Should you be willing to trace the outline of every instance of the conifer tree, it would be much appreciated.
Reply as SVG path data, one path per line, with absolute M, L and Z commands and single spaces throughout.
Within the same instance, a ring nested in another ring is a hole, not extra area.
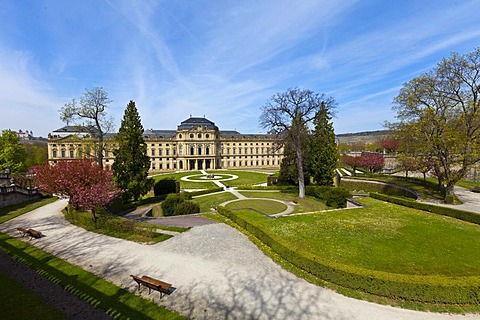
M 313 133 L 310 137 L 309 146 L 309 166 L 313 180 L 319 185 L 331 186 L 333 183 L 334 171 L 336 168 L 339 156 L 335 139 L 335 135 L 331 119 L 332 117 L 331 112 L 322 101 L 322 104 L 316 114 L 314 121 L 315 128 Z
M 132 200 L 137 200 L 151 189 L 153 180 L 147 178 L 150 165 L 150 159 L 147 153 L 147 147 L 144 140 L 143 135 L 144 130 L 134 101 L 131 100 L 126 107 L 119 131 L 115 139 L 118 147 L 114 150 L 115 161 L 112 167 L 114 172 L 114 179 L 117 183 L 118 187 L 124 191 L 123 197 L 125 201 Z

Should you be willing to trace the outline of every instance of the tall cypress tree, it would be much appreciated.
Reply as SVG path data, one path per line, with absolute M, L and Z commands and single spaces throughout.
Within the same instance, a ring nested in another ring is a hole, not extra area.
M 313 133 L 310 137 L 309 144 L 309 148 L 310 168 L 313 179 L 318 185 L 322 185 L 331 186 L 333 183 L 334 171 L 336 168 L 339 156 L 335 139 L 335 136 L 333 127 L 331 111 L 322 104 L 315 116 L 314 122 L 315 128 Z
M 152 188 L 153 180 L 147 178 L 150 165 L 150 159 L 147 153 L 147 147 L 144 140 L 143 135 L 144 130 L 134 101 L 131 100 L 126 107 L 119 131 L 115 138 L 118 148 L 114 150 L 115 160 L 112 168 L 114 172 L 114 179 L 117 183 L 118 187 L 126 191 L 123 196 L 125 201 L 132 200 L 138 200 L 140 196 L 145 194 Z

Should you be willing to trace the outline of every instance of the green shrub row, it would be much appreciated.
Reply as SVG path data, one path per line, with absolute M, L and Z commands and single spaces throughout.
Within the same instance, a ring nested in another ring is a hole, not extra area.
M 414 190 L 410 190 L 404 187 L 397 186 L 392 184 L 384 183 L 376 183 L 368 181 L 362 180 L 350 180 L 342 179 L 340 183 L 341 187 L 351 191 L 358 191 L 362 190 L 366 192 L 375 192 L 395 196 L 417 199 L 418 195 Z
M 450 217 L 464 221 L 469 222 L 480 225 L 480 215 L 476 213 L 443 206 L 439 206 L 421 202 L 414 201 L 407 199 L 384 195 L 376 193 L 370 193 L 370 197 L 380 200 L 404 206 L 429 212 Z
M 128 234 L 135 234 L 149 238 L 153 238 L 157 236 L 156 228 L 146 226 L 141 228 L 137 227 L 137 223 L 131 220 L 116 217 L 108 215 L 97 215 L 97 219 L 96 224 L 92 219 L 91 215 L 85 212 L 81 212 L 74 210 L 67 210 L 64 212 L 67 220 L 88 230 L 97 230 L 102 229 L 107 230 L 110 232 L 118 232 Z
M 200 205 L 191 201 L 187 201 L 192 198 L 189 193 L 183 193 L 179 194 L 173 193 L 167 196 L 165 200 L 161 204 L 163 215 L 165 216 L 184 215 L 198 213 L 200 212 Z
M 255 219 L 245 219 L 244 215 L 251 215 L 252 213 L 238 211 L 234 212 L 219 206 L 218 212 L 227 217 L 252 234 L 287 261 L 323 280 L 351 289 L 393 299 L 429 303 L 454 304 L 478 304 L 480 300 L 480 277 L 458 277 L 454 278 L 437 276 L 424 276 L 395 274 L 337 264 L 331 262 L 323 261 L 309 252 L 293 247 L 273 234 L 268 233 L 255 223 Z
M 306 186 L 306 194 L 313 197 L 317 198 L 322 201 L 328 206 L 334 208 L 345 208 L 347 205 L 347 199 L 351 197 L 351 195 L 349 191 L 343 188 L 338 187 L 322 186 Z
M 153 189 L 154 193 L 155 196 L 166 195 L 172 193 L 179 193 L 180 191 L 180 182 L 170 178 L 165 178 L 167 179 L 162 179 L 157 181 L 154 185 Z

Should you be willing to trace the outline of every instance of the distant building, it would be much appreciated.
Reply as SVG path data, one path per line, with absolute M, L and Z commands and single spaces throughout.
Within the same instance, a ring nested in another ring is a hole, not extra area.
M 144 139 L 147 146 L 147 153 L 151 159 L 150 173 L 166 172 L 179 170 L 273 168 L 279 168 L 283 155 L 283 149 L 279 145 L 276 136 L 271 134 L 243 134 L 236 131 L 221 130 L 211 121 L 203 117 L 191 117 L 177 125 L 177 130 L 145 130 Z M 48 157 L 50 162 L 88 157 L 93 154 L 92 150 L 95 148 L 94 129 L 76 126 L 65 126 L 49 134 L 48 145 Z M 104 164 L 109 167 L 113 162 L 114 134 L 107 134 L 105 138 L 106 142 Z
M 27 130 L 27 131 L 18 130 L 20 131 L 16 132 L 17 136 L 21 139 L 19 140 L 29 140 L 33 139 L 33 131 L 28 132 L 30 131 Z

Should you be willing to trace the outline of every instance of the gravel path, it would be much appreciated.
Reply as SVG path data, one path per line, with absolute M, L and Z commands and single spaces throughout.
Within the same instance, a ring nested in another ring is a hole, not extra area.
M 38 209 L 0 225 L 0 231 L 16 236 L 15 227 L 33 227 L 47 236 L 30 242 L 36 246 L 98 275 L 122 287 L 137 292 L 137 287 L 128 274 L 149 275 L 172 283 L 177 290 L 160 300 L 158 294 L 147 295 L 147 289 L 141 290 L 141 294 L 186 316 L 197 319 L 366 319 L 478 319 L 479 315 L 452 315 L 413 311 L 375 304 L 346 297 L 324 288 L 313 285 L 287 272 L 267 257 L 240 232 L 223 224 L 213 224 L 196 227 L 164 242 L 153 245 L 144 245 L 93 233 L 74 226 L 65 221 L 60 211 L 67 203 L 63 200 Z

